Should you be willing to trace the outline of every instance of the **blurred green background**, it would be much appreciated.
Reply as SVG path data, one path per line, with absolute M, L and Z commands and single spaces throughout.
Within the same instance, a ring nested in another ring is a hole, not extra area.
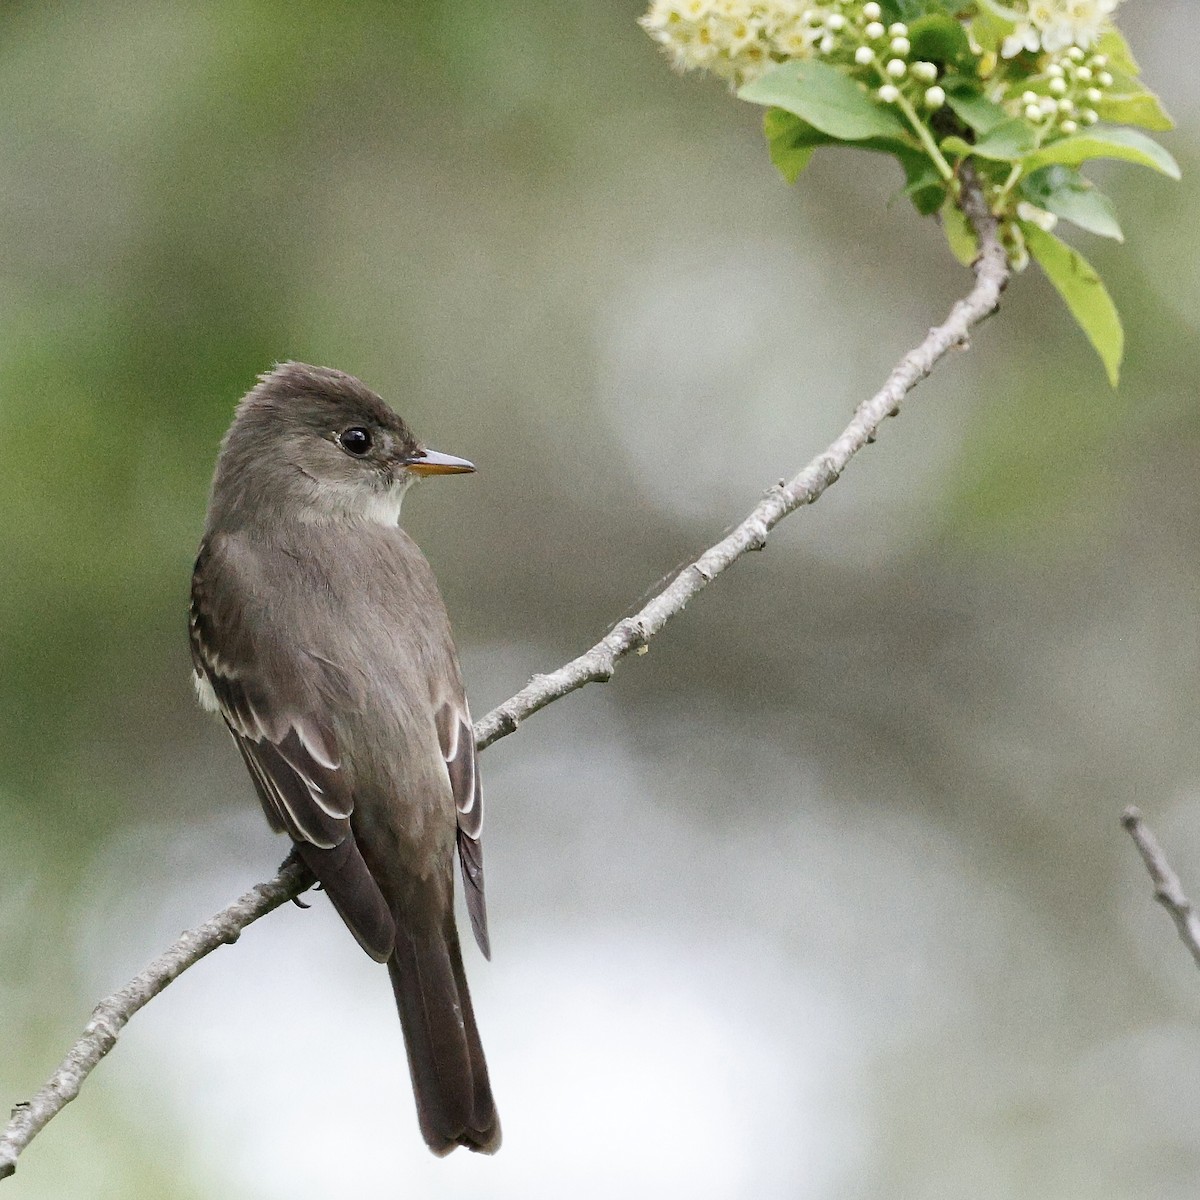
M 1193 1197 L 1200 1174 L 1200 983 L 1117 823 L 1126 802 L 1142 804 L 1195 892 L 1200 892 L 1200 457 L 1195 73 L 1192 0 L 1127 0 L 1122 26 L 1181 129 L 1164 139 L 1186 168 L 1182 186 L 1131 168 L 1104 172 L 1128 230 L 1125 247 L 1082 240 L 1126 317 L 1129 353 L 1118 393 L 1036 271 L 1017 279 L 970 352 L 946 363 L 816 508 L 799 513 L 616 676 L 542 713 L 485 755 L 494 962 L 467 961 L 507 1138 L 499 1157 L 432 1160 L 419 1143 L 389 986 L 318 899 L 311 911 L 282 910 L 156 1000 L 3 1187 L 14 1199 L 433 1197 Z M 286 847 L 268 833 L 232 745 L 193 705 L 184 630 L 188 579 L 216 449 L 237 398 L 272 361 L 294 357 L 356 372 L 391 401 L 432 445 L 477 461 L 478 476 L 421 488 L 405 511 L 447 594 L 477 714 L 595 640 L 644 593 L 829 441 L 858 402 L 968 285 L 931 221 L 917 222 L 882 159 L 824 151 L 795 190 L 769 167 L 753 110 L 708 80 L 674 77 L 636 26 L 640 5 L 509 0 L 339 4 L 6 4 L 0 17 L 0 328 L 0 1104 L 27 1097 L 47 1076 L 95 1003 L 176 935 L 273 869 Z

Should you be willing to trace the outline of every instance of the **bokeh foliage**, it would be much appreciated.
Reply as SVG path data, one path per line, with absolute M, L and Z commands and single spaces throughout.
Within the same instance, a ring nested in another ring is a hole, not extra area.
M 653 583 L 838 431 L 847 412 L 967 284 L 934 231 L 918 229 L 857 152 L 812 164 L 804 191 L 788 190 L 764 161 L 755 110 L 665 71 L 636 23 L 642 4 L 546 6 L 536 0 L 331 4 L 7 5 L 0 20 L 5 252 L 0 308 L 0 984 L 3 1095 L 14 1100 L 43 1076 L 96 995 L 248 878 L 236 852 L 188 860 L 170 839 L 221 849 L 206 831 L 255 807 L 234 755 L 192 705 L 184 628 L 187 582 L 216 447 L 237 396 L 275 359 L 326 361 L 364 376 L 438 446 L 484 466 L 468 486 L 415 496 L 409 521 L 437 567 L 463 645 L 477 711 L 589 642 Z M 528 943 L 562 935 L 606 963 L 590 936 L 622 945 L 662 920 L 669 968 L 729 938 L 832 988 L 861 1055 L 844 1108 L 866 1131 L 838 1160 L 859 1194 L 913 1194 L 937 1169 L 976 1185 L 957 1149 L 975 1139 L 995 1196 L 1022 1196 L 1017 1163 L 1053 1164 L 1059 1195 L 1095 1195 L 1088 1148 L 1101 1141 L 1125 1163 L 1167 1138 L 1171 1163 L 1192 1164 L 1186 1128 L 1141 1133 L 1119 1100 L 1098 1101 L 1053 1054 L 1076 1047 L 1080 1060 L 1192 1016 L 1192 1000 L 1167 965 L 1111 966 L 1124 911 L 1147 903 L 1139 878 L 1127 886 L 1113 815 L 1123 800 L 1188 795 L 1197 776 L 1194 599 L 1199 587 L 1193 169 L 1181 186 L 1106 174 L 1103 185 L 1140 220 L 1121 252 L 1094 254 L 1128 320 L 1125 382 L 1114 397 L 1045 286 L 1023 277 L 967 355 L 938 374 L 830 495 L 696 605 L 608 690 L 572 697 L 487 756 L 500 946 L 493 974 L 524 999 Z M 10 1185 L 17 1196 L 117 1196 L 263 1193 L 202 1147 L 204 1097 L 176 1095 L 195 1044 L 148 1063 L 137 1029 Z M 1127 0 L 1128 35 L 1182 127 L 1171 149 L 1193 160 L 1190 47 L 1142 0 Z M 902 1001 L 929 976 L 962 1025 L 913 1032 Z M 527 1137 L 516 1098 L 504 1112 L 516 1132 L 487 1185 L 497 1195 L 537 1195 L 514 1171 Z M 202 1009 L 214 1038 L 257 1017 L 240 994 Z M 753 1194 L 795 1196 L 815 1178 L 798 1158 Z M 520 1090 L 502 1036 L 522 1011 L 487 1005 L 510 1095 Z M 1005 934 L 964 947 L 961 916 L 1000 911 Z M 958 1070 L 980 1107 L 946 1105 L 947 1078 Z M 248 979 L 266 975 L 250 938 L 236 950 Z M 569 1191 L 543 1147 L 545 1195 Z M 769 985 L 728 970 L 751 1004 Z M 1044 1088 L 1025 1053 L 1057 1068 Z M 262 866 L 281 850 L 262 830 Z M 214 1095 L 241 1095 L 234 1070 Z

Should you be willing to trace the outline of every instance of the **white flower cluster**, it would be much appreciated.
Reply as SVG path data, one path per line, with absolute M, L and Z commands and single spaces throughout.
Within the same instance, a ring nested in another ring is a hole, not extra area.
M 882 102 L 906 104 L 912 100 L 934 111 L 946 103 L 945 90 L 937 84 L 939 69 L 932 62 L 910 60 L 911 45 L 906 24 L 897 22 L 884 26 L 882 5 L 875 0 L 828 0 L 817 4 L 794 0 L 655 0 L 640 23 L 667 51 L 679 70 L 705 69 L 726 79 L 735 87 L 753 79 L 777 62 L 808 57 L 843 60 L 865 70 L 868 81 Z
M 847 21 L 841 0 L 821 4 L 804 3 L 799 0 L 655 0 L 640 23 L 654 39 L 664 46 L 678 69 L 707 69 L 737 86 L 754 78 L 776 62 L 809 56 L 815 52 L 828 52 Z
M 1063 134 L 1074 134 L 1081 125 L 1093 125 L 1100 119 L 1094 106 L 1101 103 L 1106 89 L 1112 86 L 1114 79 L 1108 69 L 1108 59 L 1102 55 L 1087 56 L 1078 46 L 1070 46 L 1065 53 L 1054 57 L 1036 81 L 1039 90 L 1029 89 L 1024 91 L 1017 102 L 1017 108 L 1026 119 L 1036 124 L 1049 123 L 1057 126 Z
M 1017 6 L 1023 18 L 1012 33 L 1004 39 L 1001 51 L 1003 57 L 1012 58 L 1024 51 L 1053 53 L 1071 46 L 1090 48 L 1096 43 L 1107 26 L 1120 0 L 1025 0 Z
M 911 45 L 908 26 L 899 21 L 885 28 L 881 20 L 882 12 L 880 5 L 872 1 L 862 5 L 861 43 L 854 52 L 854 62 L 861 67 L 872 69 L 875 75 L 885 80 L 875 94 L 886 104 L 908 103 L 908 99 L 917 99 L 928 109 L 937 110 L 946 103 L 946 91 L 936 83 L 940 73 L 936 64 L 923 60 L 909 61 Z M 913 95 L 905 96 L 905 86 Z

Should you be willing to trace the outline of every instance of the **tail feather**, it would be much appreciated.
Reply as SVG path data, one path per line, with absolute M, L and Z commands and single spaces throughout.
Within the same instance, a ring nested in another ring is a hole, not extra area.
M 500 1147 L 501 1133 L 466 981 L 457 934 L 451 913 L 439 929 L 414 930 L 397 918 L 394 951 L 388 965 L 403 1031 L 421 1131 L 432 1152 L 442 1156 L 460 1145 L 489 1155 Z

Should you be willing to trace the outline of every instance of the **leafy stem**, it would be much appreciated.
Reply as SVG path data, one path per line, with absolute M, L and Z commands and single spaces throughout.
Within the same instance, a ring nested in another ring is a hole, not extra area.
M 901 91 L 896 100 L 896 105 L 908 120 L 940 175 L 953 186 L 956 179 L 955 172 L 942 153 L 925 122 L 921 120 L 910 100 Z
M 997 215 L 1002 215 L 1011 192 L 1024 173 L 1025 167 L 1023 162 L 1019 161 L 1014 163 L 1005 181 L 998 191 L 993 210 Z M 1035 130 L 1033 141 L 1033 153 L 1041 148 L 1047 136 L 1052 130 L 1051 124 L 1047 122 Z
M 1003 212 L 1009 195 L 1023 173 L 1023 165 L 1019 162 L 1013 165 L 1008 176 L 998 192 L 992 210 L 995 214 L 999 215 Z
M 905 117 L 940 175 L 957 191 L 955 172 L 942 153 L 925 122 L 921 118 L 904 92 L 897 85 L 895 104 Z M 886 84 L 892 82 L 877 54 L 873 53 L 870 62 L 878 77 Z M 860 45 L 867 45 L 864 40 Z

